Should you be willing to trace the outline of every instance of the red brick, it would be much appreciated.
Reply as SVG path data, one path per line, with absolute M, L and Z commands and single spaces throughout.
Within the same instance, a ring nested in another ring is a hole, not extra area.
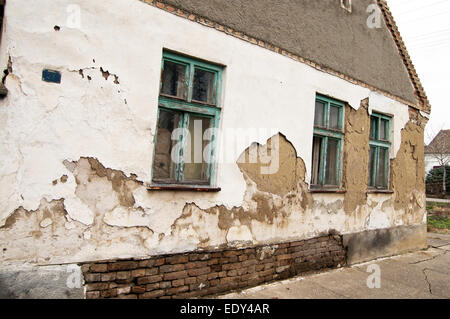
M 100 298 L 100 291 L 89 291 L 87 292 L 86 293 L 86 298 L 89 299 L 96 299 Z
M 211 270 L 211 271 L 215 272 L 219 272 L 222 271 L 222 265 L 218 264 L 216 265 L 212 265 L 210 266 Z
M 219 279 L 215 279 L 213 280 L 212 280 L 209 282 L 212 287 L 219 285 L 220 281 Z
M 138 294 L 142 294 L 146 292 L 146 287 L 142 286 L 133 286 L 135 287 L 131 287 L 131 292 Z
M 277 260 L 283 260 L 292 259 L 292 256 L 289 254 L 285 254 L 283 255 L 279 255 L 277 256 Z
M 160 257 L 162 258 L 157 258 L 155 261 L 154 266 L 157 267 L 155 266 L 160 266 L 164 264 L 166 263 L 164 262 L 166 262 L 164 257 Z
M 147 292 L 155 290 L 160 288 L 164 288 L 161 285 L 161 283 L 152 283 L 154 284 L 150 284 L 146 285 L 146 290 Z
M 145 274 L 146 276 L 150 276 L 157 275 L 159 272 L 159 268 L 157 267 L 153 267 L 155 268 L 147 268 Z
M 164 295 L 164 290 L 155 290 L 153 291 L 144 293 L 144 294 L 139 295 L 139 299 L 152 299 L 160 297 Z
M 109 288 L 109 284 L 107 283 L 90 283 L 86 285 L 86 291 L 104 290 Z
M 159 267 L 160 273 L 166 273 L 180 271 L 184 270 L 185 268 L 184 264 L 175 264 L 173 265 L 163 265 Z
M 210 267 L 205 267 L 203 268 L 194 269 L 188 270 L 189 277 L 190 276 L 198 276 L 210 273 L 211 271 Z
M 170 264 L 174 264 L 187 263 L 189 261 L 189 257 L 186 255 L 174 255 L 176 256 L 166 257 L 166 263 Z
M 238 257 L 239 262 L 240 261 L 244 261 L 248 260 L 248 255 L 241 255 L 239 256 Z
M 120 272 L 117 272 L 116 277 L 116 279 L 129 279 L 131 276 L 131 272 L 129 271 L 124 271 Z
M 254 259 L 252 259 L 242 262 L 242 267 L 247 267 L 258 264 L 258 261 Z
M 166 292 L 167 295 L 175 295 L 180 293 L 187 292 L 189 290 L 189 286 L 180 286 L 182 287 L 178 287 L 167 289 Z
M 208 274 L 208 280 L 215 279 L 219 277 L 219 273 L 216 272 Z
M 179 287 L 184 285 L 185 284 L 185 280 L 183 279 L 180 279 L 172 281 L 172 287 Z
M 186 278 L 188 275 L 187 271 L 178 271 L 180 272 L 176 272 L 168 273 L 164 274 L 164 280 L 173 280 Z
M 230 270 L 237 269 L 243 266 L 241 263 L 232 263 L 230 264 L 226 264 L 222 266 L 222 269 L 225 270 Z
M 146 275 L 146 269 L 136 269 L 131 272 L 131 276 L 134 278 L 147 276 Z
M 116 273 L 114 272 L 110 273 L 103 273 L 101 277 L 101 281 L 105 282 L 108 281 L 114 281 L 116 278 Z
M 119 299 L 136 299 L 139 297 L 136 295 L 120 295 L 116 298 Z
M 106 264 L 92 264 L 90 267 L 90 271 L 93 272 L 107 272 L 108 270 L 108 265 Z
M 197 277 L 190 277 L 183 279 L 185 280 L 185 284 L 187 285 L 196 283 L 197 279 Z
M 163 275 L 156 275 L 154 276 L 150 276 L 138 278 L 137 281 L 138 285 L 154 283 L 161 281 L 162 281 L 163 277 Z
M 87 273 L 89 274 L 85 274 L 84 277 L 85 281 L 89 283 L 92 282 L 97 282 L 101 281 L 101 274 L 99 273 L 93 273 L 95 274 Z
M 214 259 L 210 259 L 207 263 L 207 265 L 215 265 L 219 264 L 219 259 L 215 258 Z
M 148 259 L 150 260 L 145 260 L 139 261 L 139 267 L 142 268 L 149 268 L 154 266 L 156 261 L 155 259 Z
M 231 251 L 225 251 L 223 254 L 224 257 L 231 257 L 239 255 L 239 252 L 234 250 L 229 250 Z
M 117 295 L 117 289 L 115 288 L 111 289 L 109 289 L 101 292 L 100 295 L 101 298 L 109 298 L 116 297 Z
M 236 276 L 238 275 L 237 270 L 233 269 L 235 270 L 232 270 L 228 271 L 227 276 L 232 277 Z
M 108 270 L 111 271 L 112 271 L 133 270 L 139 267 L 139 263 L 135 261 L 122 261 L 120 262 L 116 262 L 108 264 Z
M 172 282 L 170 281 L 164 281 L 159 283 L 159 287 L 162 289 L 164 289 L 172 287 Z

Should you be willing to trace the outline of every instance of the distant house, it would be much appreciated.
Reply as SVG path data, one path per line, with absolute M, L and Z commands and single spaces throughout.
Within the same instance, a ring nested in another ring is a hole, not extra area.
M 425 168 L 426 174 L 435 167 L 440 166 L 444 163 L 449 163 L 450 159 L 450 130 L 441 130 L 432 141 L 428 146 L 425 146 Z

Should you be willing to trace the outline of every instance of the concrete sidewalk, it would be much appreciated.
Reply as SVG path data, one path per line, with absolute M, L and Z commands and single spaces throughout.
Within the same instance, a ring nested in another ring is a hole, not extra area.
M 296 277 L 292 279 L 265 285 L 238 292 L 217 297 L 223 299 L 299 299 L 304 298 L 308 299 L 315 298 L 325 299 L 330 298 L 356 298 L 360 299 L 371 298 L 450 298 L 450 239 L 450 235 L 428 234 L 429 249 L 394 257 L 381 259 L 358 265 Z M 370 289 L 367 284 L 368 277 L 374 274 L 373 270 L 368 273 L 368 267 L 374 264 L 379 265 L 381 287 Z

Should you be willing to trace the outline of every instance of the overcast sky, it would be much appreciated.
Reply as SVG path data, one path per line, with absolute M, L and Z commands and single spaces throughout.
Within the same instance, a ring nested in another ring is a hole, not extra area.
M 429 99 L 432 109 L 431 117 L 426 129 L 425 142 L 428 144 L 433 137 L 437 134 L 440 129 L 450 129 L 450 12 L 450 0 L 387 0 L 389 6 L 417 71 L 422 84 Z

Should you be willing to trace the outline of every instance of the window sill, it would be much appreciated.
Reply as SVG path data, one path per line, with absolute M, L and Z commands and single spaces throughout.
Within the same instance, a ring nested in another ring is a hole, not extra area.
M 318 188 L 320 189 L 309 189 L 309 192 L 312 193 L 328 193 L 341 194 L 346 193 L 346 190 L 344 189 L 322 189 Z
M 381 189 L 368 189 L 366 193 L 369 194 L 393 194 L 394 192 L 393 190 Z
M 220 192 L 222 188 L 218 187 L 203 186 L 185 185 L 148 185 L 147 188 L 148 191 L 179 191 L 200 192 Z

